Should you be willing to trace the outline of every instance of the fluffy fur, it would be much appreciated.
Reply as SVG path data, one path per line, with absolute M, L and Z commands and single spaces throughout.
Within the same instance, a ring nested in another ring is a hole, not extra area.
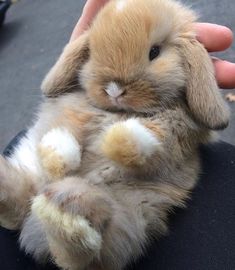
M 51 129 L 53 130 L 44 135 L 38 148 L 38 152 L 43 169 L 49 173 L 52 178 L 59 178 L 64 177 L 67 172 L 74 171 L 79 167 L 81 160 L 81 151 L 80 146 L 76 140 L 68 130 L 59 128 Z
M 86 269 L 121 270 L 131 261 L 139 257 L 152 239 L 167 232 L 167 216 L 173 207 L 182 207 L 191 190 L 195 186 L 200 170 L 198 148 L 201 143 L 209 143 L 213 130 L 225 128 L 228 123 L 228 110 L 218 90 L 211 61 L 204 47 L 196 40 L 193 27 L 196 17 L 193 12 L 180 4 L 171 0 L 113 0 L 102 9 L 88 31 L 75 41 L 67 45 L 59 59 L 42 84 L 45 100 L 40 109 L 37 120 L 10 158 L 0 158 L 0 224 L 8 228 L 21 230 L 20 242 L 22 247 L 39 261 L 52 258 L 57 265 L 63 269 L 74 270 Z M 150 62 L 149 53 L 153 45 L 160 47 L 160 54 Z
M 160 143 L 157 134 L 152 134 L 151 130 L 140 124 L 138 120 L 134 119 L 128 119 L 128 120 L 114 124 L 109 128 L 105 135 L 103 139 L 102 149 L 104 154 L 110 159 L 126 167 L 132 167 L 144 165 L 147 161 L 147 159 L 151 158 L 154 153 L 157 152 L 158 148 L 160 149 Z

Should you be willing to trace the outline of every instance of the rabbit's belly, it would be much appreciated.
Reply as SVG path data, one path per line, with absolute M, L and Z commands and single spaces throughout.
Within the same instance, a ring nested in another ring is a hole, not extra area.
M 116 165 L 100 156 L 95 154 L 91 157 L 88 155 L 84 157 L 83 157 L 81 165 L 78 171 L 78 176 L 82 178 L 87 182 L 94 184 L 101 184 L 103 183 L 107 184 L 110 182 L 119 182 L 123 179 L 125 174 L 124 171 L 119 168 Z
M 97 185 L 106 185 L 110 187 L 118 185 L 118 186 L 135 185 L 143 183 L 152 185 L 158 183 L 159 177 L 158 172 L 155 170 L 154 172 L 147 175 L 145 171 L 137 171 L 129 168 L 125 168 L 103 157 L 104 156 L 89 153 L 84 155 L 79 169 L 77 172 L 77 176 L 81 177 L 85 182 Z
M 122 185 L 132 186 L 130 185 L 139 186 L 152 186 L 162 184 L 169 184 L 187 190 L 191 190 L 197 182 L 200 170 L 200 161 L 199 157 L 195 152 L 195 155 L 183 161 L 180 166 L 178 161 L 176 164 L 172 163 L 170 165 L 176 169 L 172 170 L 169 168 L 168 164 L 163 161 L 159 163 L 159 160 L 153 158 L 149 167 L 142 167 L 138 169 L 128 168 L 121 166 L 106 158 L 101 153 L 89 152 L 84 151 L 82 157 L 82 161 L 79 169 L 77 172 L 78 176 L 90 183 L 97 184 L 104 184 L 110 186 Z

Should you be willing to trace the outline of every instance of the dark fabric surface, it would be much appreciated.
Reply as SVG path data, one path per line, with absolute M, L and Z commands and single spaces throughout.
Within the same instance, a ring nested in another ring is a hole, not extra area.
M 192 198 L 188 203 L 186 209 L 177 209 L 170 219 L 170 228 L 168 236 L 162 238 L 151 246 L 146 252 L 146 255 L 135 264 L 127 267 L 128 270 L 142 270 L 144 269 L 153 270 L 235 270 L 235 175 L 235 147 L 231 145 L 221 142 L 214 145 L 203 147 L 201 149 L 202 165 L 202 171 L 199 183 L 192 194 Z M 38 265 L 29 257 L 19 250 L 17 242 L 18 236 L 18 232 L 11 232 L 2 228 L 0 231 L 0 269 L 9 270 L 52 270 L 56 269 L 53 265 L 42 266 Z M 6 149 L 5 153 L 9 155 L 12 150 L 12 142 L 11 146 Z M 18 137 L 13 144 L 18 142 Z
M 9 7 L 10 7 L 11 3 L 11 2 L 10 0 L 6 0 L 4 1 L 0 1 L 0 28 L 3 23 L 5 18 L 5 16 L 6 12 Z
M 24 130 L 20 132 L 17 136 L 13 138 L 9 144 L 5 149 L 3 153 L 4 156 L 8 157 L 13 153 L 14 149 L 15 146 L 19 143 L 23 136 L 24 137 L 26 135 L 27 131 L 25 130 Z
M 218 144 L 201 148 L 202 167 L 202 171 L 199 183 L 193 192 L 191 200 L 188 203 L 186 209 L 178 209 L 170 219 L 170 226 L 169 235 L 161 239 L 149 249 L 146 256 L 138 261 L 138 264 L 132 268 L 128 267 L 128 269 L 136 270 L 145 269 L 151 270 L 155 269 L 160 270 L 235 270 L 235 172 L 235 147 L 225 143 L 218 143 Z

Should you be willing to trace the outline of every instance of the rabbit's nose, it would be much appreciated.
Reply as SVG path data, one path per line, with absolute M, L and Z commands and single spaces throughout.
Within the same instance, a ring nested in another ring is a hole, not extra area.
M 114 98 L 116 98 L 120 96 L 124 93 L 125 90 L 115 82 L 110 82 L 105 89 L 106 93 L 110 96 Z

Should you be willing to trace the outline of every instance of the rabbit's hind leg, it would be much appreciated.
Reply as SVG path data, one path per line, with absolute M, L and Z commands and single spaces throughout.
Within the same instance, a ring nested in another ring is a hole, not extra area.
M 48 186 L 43 193 L 37 196 L 34 200 L 32 206 L 32 211 L 38 217 L 45 228 L 51 254 L 56 264 L 63 269 L 74 270 L 86 269 L 92 263 L 99 258 L 102 242 L 102 234 L 110 219 L 112 210 L 109 198 L 105 192 L 97 187 L 88 185 L 81 178 L 68 178 L 60 182 L 54 183 Z
M 35 188 L 32 179 L 34 176 L 27 173 L 22 169 L 17 169 L 10 164 L 4 157 L 0 156 L 0 225 L 8 229 L 17 229 L 21 226 L 30 206 L 30 200 L 35 193 Z

